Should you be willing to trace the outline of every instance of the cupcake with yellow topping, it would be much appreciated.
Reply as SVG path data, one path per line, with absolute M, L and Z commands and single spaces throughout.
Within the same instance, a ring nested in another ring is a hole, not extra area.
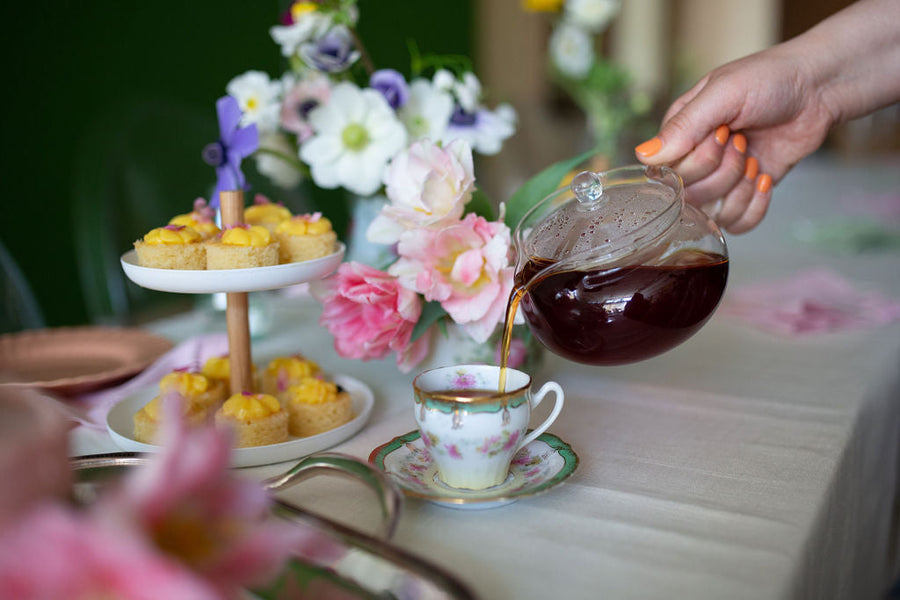
M 207 205 L 206 201 L 202 198 L 197 198 L 194 203 L 192 212 L 175 216 L 168 223 L 172 225 L 188 226 L 198 232 L 203 240 L 209 239 L 214 237 L 220 233 L 220 229 L 215 222 L 215 210 Z
M 134 245 L 139 265 L 146 267 L 167 269 L 202 270 L 206 268 L 206 250 L 200 234 L 190 227 L 179 225 L 169 225 L 153 229 L 143 236 L 142 240 L 135 241 Z
M 261 226 L 243 224 L 227 227 L 214 239 L 206 242 L 206 263 L 207 269 L 233 269 L 278 265 L 278 242 L 274 240 L 269 230 Z
M 261 391 L 273 395 L 281 399 L 282 395 L 290 386 L 299 384 L 304 378 L 318 376 L 321 372 L 317 363 L 307 359 L 299 354 L 291 356 L 276 357 L 269 362 L 262 374 L 261 385 Z
M 215 414 L 216 426 L 229 428 L 234 432 L 235 447 L 251 447 L 278 443 L 288 440 L 288 414 L 281 406 L 277 398 L 268 394 L 256 394 L 248 392 L 244 392 L 230 396 Z
M 283 395 L 289 417 L 289 431 L 292 436 L 305 437 L 325 432 L 351 421 L 355 416 L 349 394 L 334 383 L 313 377 L 306 377 L 299 383 L 288 388 Z
M 279 243 L 279 259 L 281 263 L 299 262 L 327 256 L 333 253 L 337 237 L 329 220 L 317 212 L 310 214 L 298 215 L 282 222 L 276 227 L 274 236 Z
M 254 199 L 254 204 L 244 209 L 244 222 L 251 225 L 256 225 L 264 227 L 273 233 L 281 222 L 291 219 L 292 215 L 289 209 L 280 204 L 273 203 L 267 198 L 261 194 L 257 194 Z
M 159 385 L 160 393 L 134 414 L 134 438 L 143 443 L 153 443 L 159 428 L 163 398 L 171 397 L 181 403 L 181 414 L 188 426 L 210 421 L 215 411 L 225 398 L 225 388 L 218 382 L 211 381 L 201 374 L 177 369 L 163 377 Z

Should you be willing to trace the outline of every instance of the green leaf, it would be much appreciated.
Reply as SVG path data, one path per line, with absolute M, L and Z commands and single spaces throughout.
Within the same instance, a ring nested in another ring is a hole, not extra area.
M 466 206 L 466 211 L 475 213 L 475 214 L 483 217 L 489 221 L 495 220 L 493 207 L 486 194 L 485 194 L 480 190 L 475 190 L 472 195 L 472 198 Z
M 439 302 L 432 301 L 425 304 L 423 308 L 419 319 L 415 326 L 411 335 L 410 342 L 414 342 L 429 329 L 428 328 L 447 314 L 447 313 L 441 306 Z
M 527 211 L 535 204 L 558 188 L 560 183 L 567 173 L 594 154 L 596 150 L 592 149 L 584 153 L 556 163 L 548 167 L 522 185 L 510 198 L 506 205 L 505 223 L 513 230 Z

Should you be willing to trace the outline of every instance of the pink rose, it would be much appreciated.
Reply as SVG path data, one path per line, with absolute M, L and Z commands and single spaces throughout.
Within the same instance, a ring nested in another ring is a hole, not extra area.
M 312 286 L 313 293 L 322 303 L 324 308 L 319 322 L 333 334 L 336 352 L 344 358 L 368 360 L 384 358 L 392 351 L 397 353 L 397 364 L 401 371 L 406 372 L 423 359 L 428 350 L 427 336 L 423 336 L 413 344 L 410 340 L 413 329 L 421 314 L 422 306 L 420 297 L 413 291 L 399 285 L 395 277 L 363 264 L 351 262 L 341 264 L 333 277 Z
M 470 212 L 461 222 L 439 229 L 419 229 L 409 231 L 402 236 L 398 247 L 399 259 L 389 268 L 389 272 L 397 277 L 401 285 L 424 295 L 426 300 L 439 302 L 455 322 L 461 325 L 474 340 L 484 343 L 504 317 L 507 300 L 512 288 L 514 268 L 510 263 L 510 231 L 502 222 L 491 222 Z
M 404 231 L 415 228 L 434 227 L 457 221 L 463 214 L 465 205 L 471 198 L 475 182 L 472 152 L 468 144 L 461 140 L 455 140 L 443 148 L 427 140 L 423 140 L 414 144 L 393 158 L 385 174 L 386 193 L 390 201 L 370 225 L 367 234 L 369 241 L 387 244 L 396 243 Z

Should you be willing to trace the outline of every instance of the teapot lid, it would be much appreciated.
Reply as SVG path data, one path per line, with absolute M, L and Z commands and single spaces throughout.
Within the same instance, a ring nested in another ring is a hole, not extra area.
M 648 166 L 630 166 L 599 173 L 584 171 L 575 176 L 570 186 L 559 189 L 528 211 L 515 230 L 521 256 L 523 250 L 527 257 L 558 261 L 577 257 L 591 260 L 612 259 L 638 251 L 658 238 L 673 225 L 682 211 L 683 185 L 679 176 L 668 167 Z

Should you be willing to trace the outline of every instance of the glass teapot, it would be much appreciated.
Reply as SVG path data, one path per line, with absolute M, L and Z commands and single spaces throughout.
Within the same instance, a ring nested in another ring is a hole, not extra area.
M 685 203 L 681 178 L 670 168 L 654 166 L 629 166 L 600 173 L 581 172 L 568 187 L 561 188 L 528 210 L 516 228 L 517 265 L 512 303 L 517 302 L 532 333 L 551 351 L 573 361 L 597 365 L 614 365 L 639 361 L 669 350 L 693 335 L 711 317 L 723 294 L 729 269 L 726 244 L 719 227 L 700 210 Z

